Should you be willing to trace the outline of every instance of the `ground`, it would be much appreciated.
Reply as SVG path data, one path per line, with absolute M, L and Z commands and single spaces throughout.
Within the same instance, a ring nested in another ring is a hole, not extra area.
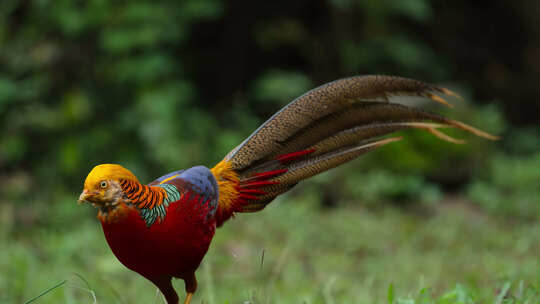
M 241 214 L 218 230 L 210 250 L 198 272 L 199 288 L 192 303 L 512 303 L 535 303 L 540 300 L 540 260 L 540 223 L 496 219 L 487 215 L 459 197 L 447 198 L 441 203 L 411 209 L 395 207 L 363 208 L 361 204 L 349 203 L 338 208 L 320 209 L 313 197 L 288 195 L 257 214 Z M 94 295 L 98 303 L 163 303 L 155 287 L 144 279 L 124 268 L 108 249 L 97 220 L 81 212 L 80 222 L 72 227 L 39 230 L 28 233 L 0 234 L 0 303 L 23 303 L 65 280 L 64 284 L 37 299 L 32 303 L 94 303 Z M 182 280 L 177 280 L 174 285 L 182 298 L 184 294 Z

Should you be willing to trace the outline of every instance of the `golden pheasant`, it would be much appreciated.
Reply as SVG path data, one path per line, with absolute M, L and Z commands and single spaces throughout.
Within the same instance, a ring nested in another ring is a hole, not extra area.
M 104 164 L 94 167 L 86 178 L 79 202 L 91 202 L 98 210 L 98 215 L 108 244 L 121 263 L 154 283 L 163 294 L 169 304 L 177 304 L 179 299 L 171 283 L 172 278 L 184 279 L 187 295 L 184 303 L 189 303 L 197 287 L 195 272 L 207 251 L 216 229 L 236 213 L 255 212 L 263 209 L 279 195 L 288 191 L 300 181 L 350 161 L 369 151 L 401 138 L 380 138 L 397 130 L 412 128 L 425 130 L 446 141 L 459 142 L 439 131 L 443 127 L 454 127 L 491 140 L 495 137 L 466 124 L 415 108 L 388 102 L 390 96 L 421 96 L 448 105 L 438 94 L 456 95 L 445 88 L 406 78 L 387 76 L 357 76 L 328 83 L 312 90 L 294 100 L 265 122 L 212 169 L 202 166 L 171 172 L 144 186 L 128 169 L 116 164 Z

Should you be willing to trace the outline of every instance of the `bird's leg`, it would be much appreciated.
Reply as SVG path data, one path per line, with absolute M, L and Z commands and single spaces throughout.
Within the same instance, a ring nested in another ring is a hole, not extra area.
M 195 275 L 195 273 L 191 273 L 184 278 L 186 293 L 187 293 L 186 298 L 184 302 L 184 304 L 190 304 L 193 295 L 197 288 L 197 281 Z
M 172 285 L 172 277 L 168 276 L 170 277 L 164 277 L 152 278 L 151 281 L 157 286 L 164 296 L 167 302 L 167 304 L 177 304 L 179 303 L 179 299 Z

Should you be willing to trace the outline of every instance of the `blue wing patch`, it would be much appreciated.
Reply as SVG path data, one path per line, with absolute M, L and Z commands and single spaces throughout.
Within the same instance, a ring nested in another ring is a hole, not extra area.
M 192 190 L 201 195 L 206 203 L 210 204 L 210 210 L 209 215 L 212 216 L 214 215 L 217 209 L 218 203 L 218 194 L 219 196 L 218 186 L 217 182 L 214 176 L 209 169 L 203 166 L 195 166 L 181 173 L 178 177 L 187 182 L 192 186 Z
M 203 166 L 196 166 L 191 168 L 180 173 L 178 177 L 193 185 L 197 189 L 192 189 L 205 197 L 209 198 L 218 197 L 218 185 L 216 180 L 214 176 L 209 169 Z
M 165 218 L 167 208 L 170 204 L 179 200 L 183 191 L 181 188 L 188 186 L 190 190 L 202 196 L 204 204 L 210 204 L 208 216 L 213 216 L 217 210 L 219 193 L 217 181 L 209 169 L 203 166 L 196 166 L 186 170 L 180 170 L 172 172 L 158 178 L 148 185 L 163 188 L 167 193 L 167 198 L 163 200 L 162 204 L 158 205 L 153 208 L 144 208 L 139 211 L 148 228 L 159 219 L 161 220 Z

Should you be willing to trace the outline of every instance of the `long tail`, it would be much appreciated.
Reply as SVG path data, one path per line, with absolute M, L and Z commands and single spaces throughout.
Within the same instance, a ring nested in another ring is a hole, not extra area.
M 457 128 L 485 138 L 493 140 L 498 138 L 469 125 L 418 109 L 388 102 L 390 96 L 422 96 L 451 107 L 451 105 L 435 93 L 456 96 L 458 95 L 444 88 L 411 79 L 391 76 L 359 76 L 337 80 L 318 87 L 297 98 L 271 117 L 211 170 L 219 183 L 219 204 L 217 216 L 219 226 L 237 212 L 255 212 L 261 210 L 277 196 L 289 190 L 300 181 L 350 161 L 363 154 L 400 138 L 382 138 L 380 137 L 402 129 L 412 128 L 425 130 L 442 139 L 454 143 L 464 142 L 451 137 L 438 130 L 443 127 Z

